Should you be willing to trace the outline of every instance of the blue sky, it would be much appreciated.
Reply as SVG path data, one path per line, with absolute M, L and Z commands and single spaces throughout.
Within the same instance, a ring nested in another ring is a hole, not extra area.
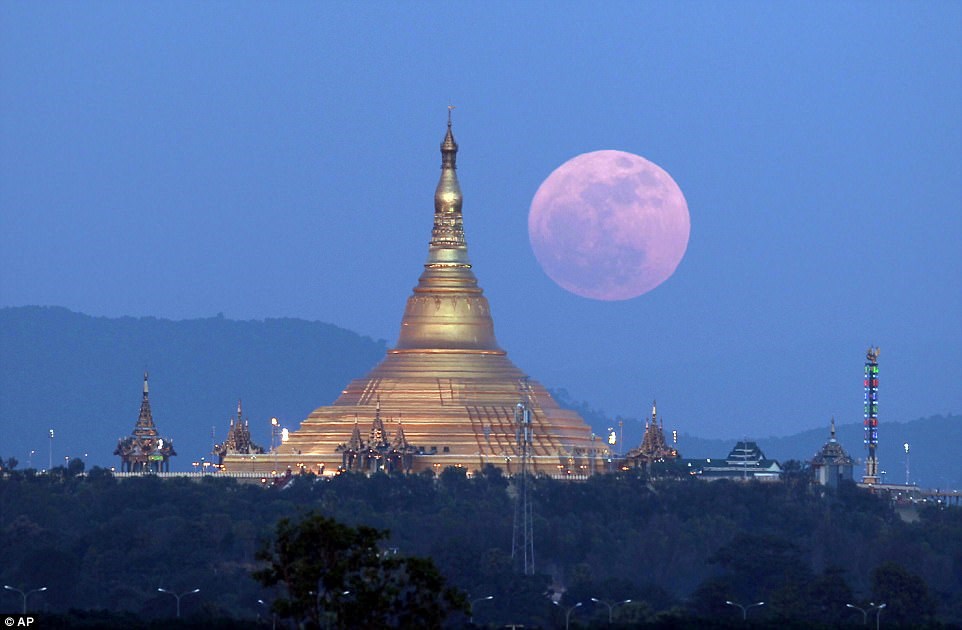
M 539 380 L 613 414 L 641 417 L 656 397 L 667 424 L 706 437 L 783 435 L 829 422 L 861 422 L 861 366 L 869 344 L 881 346 L 881 419 L 894 421 L 961 411 L 962 275 L 962 4 L 955 2 L 497 2 L 491 3 L 389 2 L 3 2 L 0 10 L 0 305 L 56 304 L 93 315 L 151 315 L 176 319 L 213 316 L 247 319 L 287 316 L 331 322 L 393 343 L 404 304 L 426 258 L 447 104 L 454 103 L 466 229 L 472 262 L 492 306 L 499 341 L 517 364 Z M 542 180 L 571 156 L 603 148 L 640 154 L 670 172 L 687 197 L 692 225 L 687 255 L 670 281 L 645 296 L 625 302 L 594 302 L 566 293 L 539 270 L 526 233 L 528 205 Z

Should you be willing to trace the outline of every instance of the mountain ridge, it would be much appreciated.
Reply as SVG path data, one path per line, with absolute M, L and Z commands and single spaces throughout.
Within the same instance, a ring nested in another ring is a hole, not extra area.
M 350 380 L 366 373 L 385 355 L 388 344 L 328 323 L 287 317 L 258 320 L 231 320 L 220 315 L 179 321 L 149 316 L 90 316 L 57 306 L 25 306 L 0 308 L 0 454 L 39 468 L 63 463 L 63 457 L 85 457 L 88 465 L 117 466 L 118 460 L 112 455 L 116 439 L 131 432 L 139 409 L 142 374 L 149 370 L 153 413 L 159 432 L 174 439 L 178 456 L 172 460 L 172 470 L 189 470 L 193 462 L 209 456 L 212 442 L 222 440 L 240 398 L 250 422 L 254 440 L 270 446 L 269 418 L 275 417 L 292 430 L 316 407 L 331 403 Z M 919 418 L 905 423 L 881 422 L 879 457 L 890 482 L 905 482 L 903 442 L 911 443 L 910 480 L 938 487 L 962 487 L 962 468 L 957 462 L 951 445 L 962 443 L 962 415 Z M 828 421 L 823 429 L 810 429 L 791 435 L 755 439 L 769 458 L 809 460 L 828 438 Z M 681 432 L 678 447 L 684 457 L 724 457 L 737 439 L 706 439 Z M 578 410 L 600 436 L 618 422 L 584 402 L 572 401 L 564 389 L 551 390 L 561 405 Z M 860 423 L 838 425 L 838 440 L 854 459 L 864 458 Z M 626 450 L 639 443 L 644 424 L 630 419 L 625 423 L 623 444 L 615 450 Z M 52 442 L 46 431 L 55 430 Z

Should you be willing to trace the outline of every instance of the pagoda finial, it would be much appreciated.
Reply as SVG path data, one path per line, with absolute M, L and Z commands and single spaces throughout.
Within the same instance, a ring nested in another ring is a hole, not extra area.
M 654 422 L 657 417 L 657 407 L 656 400 L 653 400 L 652 406 L 652 410 L 651 417 Z
M 831 421 L 830 437 L 831 441 L 835 441 L 836 439 L 836 427 L 835 420 L 834 416 L 832 416 Z
M 431 244 L 437 247 L 465 247 L 462 216 L 462 195 L 456 173 L 456 159 L 458 147 L 453 135 L 451 117 L 453 106 L 449 106 L 447 129 L 440 147 L 442 156 L 441 175 L 435 194 L 435 218 Z
M 147 370 L 145 369 L 144 375 L 143 394 L 145 399 L 147 398 L 149 391 L 148 381 L 149 375 Z

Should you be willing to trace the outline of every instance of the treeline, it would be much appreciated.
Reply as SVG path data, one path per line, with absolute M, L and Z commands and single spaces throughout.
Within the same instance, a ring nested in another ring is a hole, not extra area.
M 268 606 L 283 593 L 264 589 L 250 575 L 258 567 L 255 557 L 273 535 L 277 520 L 315 512 L 344 523 L 390 530 L 383 553 L 432 558 L 449 584 L 461 590 L 473 605 L 473 624 L 489 628 L 515 623 L 529 627 L 564 627 L 566 613 L 572 628 L 607 627 L 610 609 L 603 602 L 633 601 L 611 609 L 612 626 L 662 625 L 676 627 L 742 624 L 742 610 L 728 604 L 766 603 L 748 611 L 749 622 L 774 626 L 862 625 L 863 615 L 849 604 L 877 613 L 868 603 L 887 604 L 880 614 L 884 625 L 962 624 L 962 509 L 921 506 L 913 522 L 904 521 L 887 501 L 848 484 L 833 493 L 812 485 L 800 474 L 780 483 L 704 482 L 690 479 L 650 480 L 636 474 L 602 475 L 577 484 L 541 478 L 533 480 L 535 576 L 520 576 L 511 558 L 515 487 L 493 467 L 468 478 L 462 469 L 405 477 L 343 475 L 332 479 L 296 478 L 282 489 L 211 477 L 198 481 L 149 477 L 120 480 L 98 467 L 83 476 L 79 459 L 47 475 L 6 468 L 0 486 L 0 581 L 24 591 L 47 586 L 47 591 L 30 595 L 30 610 L 52 614 L 76 610 L 73 623 L 130 614 L 142 623 L 174 616 L 174 598 L 158 589 L 182 593 L 199 588 L 201 592 L 181 597 L 183 618 L 205 624 L 270 622 Z M 21 595 L 3 590 L 0 600 L 3 611 L 19 611 Z M 466 614 L 451 621 L 455 625 L 470 625 Z

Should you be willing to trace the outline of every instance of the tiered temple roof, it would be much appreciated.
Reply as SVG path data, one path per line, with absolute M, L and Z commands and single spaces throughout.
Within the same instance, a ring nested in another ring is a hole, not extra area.
M 740 479 L 776 480 L 780 479 L 783 471 L 778 461 L 767 459 L 755 441 L 744 440 L 737 442 L 724 461 L 708 459 L 696 460 L 686 460 L 691 473 L 707 480 L 723 478 Z
M 514 408 L 518 401 L 519 383 L 526 382 L 533 419 L 533 440 L 527 465 L 532 472 L 585 474 L 602 469 L 609 453 L 576 411 L 561 409 L 546 389 L 516 367 L 496 341 L 490 308 L 469 262 L 462 215 L 462 196 L 456 172 L 457 146 L 450 119 L 441 147 L 441 176 L 434 195 L 434 220 L 427 260 L 404 310 L 397 344 L 370 373 L 349 383 L 333 404 L 316 409 L 272 456 L 280 469 L 332 472 L 343 466 L 343 448 L 353 443 L 356 419 L 378 418 L 377 400 L 396 417 L 404 417 L 404 439 L 419 447 L 413 462 L 413 472 L 459 466 L 475 471 L 491 463 L 511 474 L 520 468 L 520 451 L 516 435 Z M 230 454 L 224 460 L 225 469 L 249 470 L 250 461 Z
M 836 438 L 835 418 L 831 419 L 830 438 L 812 460 L 811 465 L 813 476 L 818 483 L 832 487 L 837 487 L 839 480 L 853 480 L 853 473 L 854 461 L 846 452 Z
M 176 455 L 171 439 L 161 437 L 154 424 L 149 399 L 148 373 L 144 373 L 143 394 L 139 416 L 131 435 L 118 440 L 118 444 L 114 454 L 122 458 L 122 472 L 160 472 L 169 471 L 169 458 Z
M 378 402 L 367 442 L 363 438 L 356 418 L 349 442 L 337 446 L 336 450 L 342 453 L 341 471 L 372 473 L 377 471 L 406 473 L 411 472 L 415 456 L 419 454 L 420 449 L 409 444 L 399 420 L 393 440 L 381 417 L 380 406 Z
M 237 416 L 229 419 L 229 427 L 226 439 L 222 444 L 215 445 L 212 453 L 219 457 L 219 463 L 223 464 L 224 458 L 229 454 L 250 456 L 264 453 L 264 449 L 252 441 L 249 426 L 249 419 L 243 417 L 241 401 L 239 399 L 237 407 Z
M 664 421 L 657 416 L 657 404 L 653 401 L 650 419 L 646 419 L 645 432 L 641 443 L 638 448 L 633 449 L 626 454 L 626 460 L 636 467 L 650 467 L 652 463 L 672 459 L 677 459 L 679 455 L 678 451 L 673 446 L 669 446 L 664 435 Z

